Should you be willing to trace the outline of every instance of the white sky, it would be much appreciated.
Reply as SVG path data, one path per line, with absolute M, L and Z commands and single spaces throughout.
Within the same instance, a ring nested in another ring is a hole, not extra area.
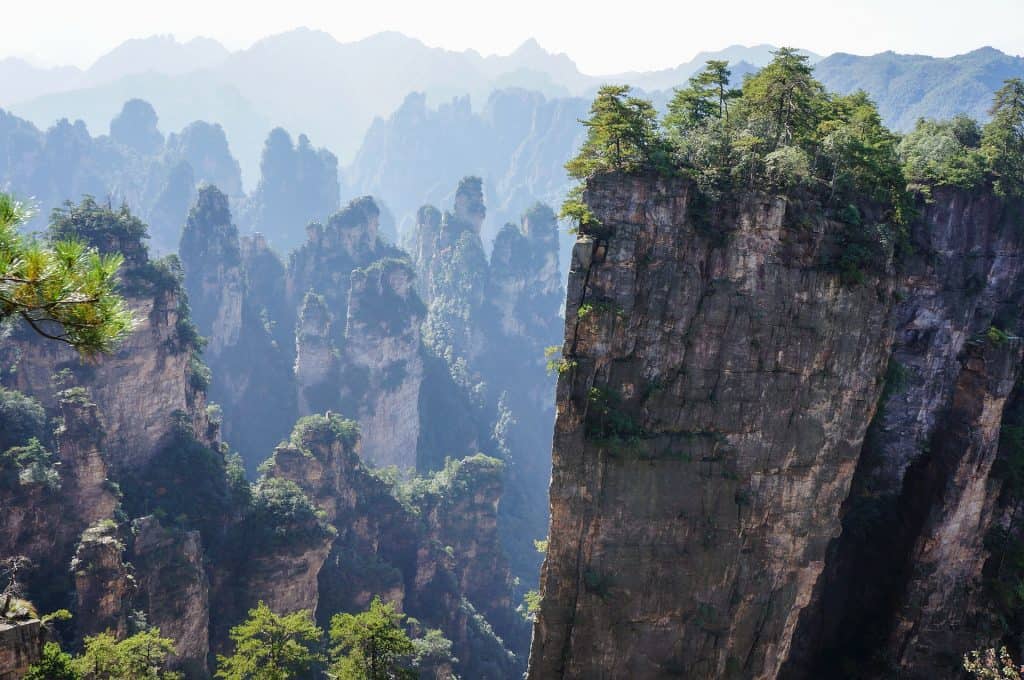
M 215 38 L 231 49 L 243 48 L 262 37 L 301 26 L 325 30 L 341 41 L 355 40 L 383 30 L 397 30 L 432 45 L 457 50 L 473 48 L 485 54 L 507 53 L 527 38 L 534 37 L 548 50 L 568 53 L 584 72 L 595 74 L 669 67 L 691 59 L 697 51 L 730 45 L 766 43 L 797 46 L 824 54 L 839 51 L 868 54 L 886 50 L 948 56 L 989 44 L 1012 54 L 1024 53 L 1024 0 L 545 0 L 233 0 L 3 0 L 0 57 L 23 56 L 47 64 L 70 63 L 83 67 L 125 39 L 170 33 L 183 40 L 200 35 Z

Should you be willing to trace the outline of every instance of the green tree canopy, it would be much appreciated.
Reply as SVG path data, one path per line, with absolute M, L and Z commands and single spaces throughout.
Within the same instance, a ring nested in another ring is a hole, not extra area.
M 689 79 L 689 87 L 677 89 L 668 105 L 668 113 L 665 118 L 665 125 L 670 131 L 674 129 L 694 129 L 712 118 L 728 120 L 730 102 L 740 97 L 743 92 L 730 87 L 731 71 L 728 67 L 728 62 L 720 60 L 709 60 L 701 72 Z
M 409 666 L 411 657 L 417 650 L 401 625 L 405 617 L 395 611 L 393 605 L 384 603 L 375 596 L 368 610 L 359 614 L 338 614 L 331 618 L 330 632 L 332 665 L 331 670 L 340 680 L 393 680 L 417 677 Z
M 168 660 L 174 649 L 173 640 L 161 637 L 159 629 L 154 628 L 137 633 L 118 642 L 109 632 L 86 638 L 82 655 L 73 659 L 71 665 L 81 680 L 122 680 L 129 677 L 135 680 L 178 680 L 182 675 L 168 670 Z M 51 661 L 63 663 L 61 659 L 54 657 Z
M 971 188 L 978 185 L 985 176 L 985 157 L 980 151 L 981 129 L 976 121 L 962 114 L 949 121 L 919 120 L 914 130 L 903 137 L 898 148 L 906 179 L 911 182 L 942 184 Z
M 74 661 L 71 655 L 63 652 L 58 644 L 54 642 L 47 642 L 44 646 L 41 658 L 37 663 L 32 665 L 23 680 L 81 680 L 81 676 L 75 668 Z
M 1024 80 L 1017 78 L 1006 81 L 1003 87 L 996 92 L 991 113 L 992 119 L 984 128 L 982 147 L 990 168 L 995 177 L 995 187 L 998 194 L 1019 196 L 1024 195 Z
M 826 98 L 823 85 L 815 79 L 808 57 L 789 47 L 783 47 L 773 52 L 774 58 L 770 63 L 754 75 L 746 79 L 743 88 L 743 100 L 750 127 L 767 145 L 767 151 L 772 151 L 783 145 L 799 144 L 812 136 L 818 124 L 822 105 Z
M 605 85 L 600 88 L 590 110 L 590 117 L 582 122 L 587 129 L 587 137 L 578 155 L 567 163 L 566 167 L 571 176 L 582 179 L 598 171 L 635 171 L 664 162 L 664 148 L 658 131 L 657 115 L 651 102 L 630 95 L 631 87 L 616 85 Z
M 117 254 L 102 254 L 72 238 L 58 238 L 47 244 L 19 234 L 18 227 L 26 217 L 26 209 L 9 195 L 0 193 L 0 323 L 19 318 L 44 337 L 68 343 L 85 355 L 109 351 L 132 329 L 132 317 L 123 300 L 116 292 L 116 275 L 123 258 Z
M 321 629 L 316 626 L 309 611 L 300 611 L 286 615 L 275 614 L 265 603 L 260 602 L 256 608 L 249 610 L 247 620 L 230 630 L 230 637 L 235 646 L 232 656 L 218 656 L 218 666 L 215 677 L 227 680 L 286 680 L 305 676 L 320 659 L 318 648 L 322 634 Z

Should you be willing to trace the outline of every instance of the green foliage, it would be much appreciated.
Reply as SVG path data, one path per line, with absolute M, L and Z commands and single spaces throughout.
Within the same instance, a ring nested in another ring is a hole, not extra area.
M 839 233 L 840 260 L 835 266 L 848 284 L 863 281 L 867 273 L 882 271 L 895 247 L 906 240 L 905 227 L 910 206 L 896 136 L 884 127 L 875 104 L 862 91 L 843 96 L 829 94 L 815 78 L 807 57 L 785 46 L 775 52 L 772 62 L 744 81 L 742 90 L 731 87 L 729 63 L 713 60 L 674 95 L 660 129 L 624 87 L 606 87 L 597 95 L 588 122 L 588 139 L 579 156 L 566 165 L 572 176 L 585 181 L 595 173 L 615 171 L 634 172 L 654 170 L 681 174 L 695 180 L 700 190 L 691 202 L 698 222 L 709 223 L 727 195 L 746 189 L 778 191 L 829 210 L 870 202 L 882 210 L 882 225 L 854 225 Z M 576 221 L 581 232 L 592 233 L 600 226 L 583 199 L 583 184 L 569 195 L 560 216 Z M 918 160 L 928 145 L 919 139 L 906 146 L 906 153 Z M 971 131 L 958 122 L 956 133 L 969 140 Z M 580 307 L 580 318 L 592 309 Z
M 55 468 L 52 454 L 33 436 L 24 446 L 12 447 L 0 454 L 0 476 L 4 470 L 11 470 L 16 472 L 20 484 L 24 486 L 35 484 L 40 484 L 52 489 L 57 489 L 60 485 L 60 478 Z
M 690 78 L 688 88 L 676 89 L 674 95 L 668 106 L 668 113 L 664 122 L 668 130 L 695 130 L 713 119 L 728 120 L 730 102 L 737 99 L 742 95 L 741 91 L 730 87 L 731 72 L 727 61 L 709 60 L 702 71 Z
M 58 609 L 41 617 L 42 623 L 47 624 L 53 622 L 61 622 L 70 620 L 72 616 L 71 612 L 66 609 Z
M 998 194 L 1009 196 L 1024 196 L 1024 80 L 1016 78 L 1006 81 L 1003 87 L 996 92 L 991 112 L 992 119 L 984 128 L 982 144 L 982 151 L 989 163 L 989 167 L 995 178 L 995 189 Z
M 594 386 L 588 392 L 588 407 L 586 417 L 586 433 L 589 439 L 600 442 L 613 442 L 620 443 L 634 441 L 643 435 L 643 430 L 637 422 L 623 409 L 621 397 L 616 391 L 607 388 Z
M 358 423 L 333 413 L 325 414 L 315 414 L 303 417 L 298 420 L 291 433 L 290 440 L 293 445 L 307 455 L 312 455 L 311 445 L 318 443 L 323 444 L 329 444 L 335 441 L 341 441 L 346 450 L 353 450 L 360 436 Z
M 976 121 L 965 116 L 958 116 L 949 121 L 919 120 L 915 128 L 900 141 L 898 151 L 907 180 L 912 183 L 959 186 L 965 188 L 977 187 L 984 179 L 986 170 L 986 160 L 980 148 L 981 130 Z
M 627 86 L 605 85 L 600 88 L 590 110 L 590 117 L 582 122 L 587 129 L 587 136 L 578 155 L 565 165 L 572 178 L 583 179 L 596 173 L 613 171 L 634 172 L 646 169 L 667 169 L 667 150 L 658 132 L 656 112 L 651 102 L 630 95 L 631 88 Z
M 212 373 L 209 367 L 205 364 L 197 351 L 193 350 L 190 354 L 189 361 L 189 382 L 191 387 L 200 392 L 206 392 L 210 385 L 212 380 Z
M 68 201 L 52 212 L 49 233 L 50 238 L 55 241 L 81 239 L 104 252 L 106 246 L 114 244 L 134 246 L 141 246 L 144 239 L 148 238 L 148 228 L 143 222 L 133 215 L 125 204 L 115 211 L 110 205 L 105 207 L 98 204 L 92 196 L 85 196 L 80 203 L 76 205 Z
M 570 233 L 592 233 L 599 229 L 601 225 L 582 198 L 583 185 L 578 185 L 569 190 L 558 215 L 559 219 L 568 219 L 571 223 Z
M 102 633 L 85 639 L 83 655 L 73 659 L 72 666 L 82 680 L 123 680 L 129 678 L 140 680 L 173 680 L 183 677 L 179 674 L 167 670 L 169 656 L 174 650 L 174 640 L 161 637 L 159 629 L 148 629 L 119 641 L 109 633 Z
M 745 81 L 742 91 L 743 108 L 748 128 L 759 139 L 762 150 L 767 153 L 786 145 L 801 145 L 812 140 L 821 117 L 823 105 L 826 99 L 823 86 L 813 76 L 813 69 L 807 56 L 799 54 L 794 48 L 783 47 L 773 52 L 774 58 L 769 64 Z
M 550 375 L 560 375 L 567 372 L 576 367 L 577 362 L 561 356 L 561 346 L 557 345 L 553 345 L 545 348 L 544 355 L 546 362 L 546 372 Z
M 412 666 L 422 671 L 440 666 L 458 663 L 458 659 L 452 655 L 452 642 L 444 636 L 442 631 L 438 629 L 428 629 L 422 637 L 416 637 L 411 640 L 413 648 Z
M 395 611 L 393 605 L 384 603 L 375 596 L 368 610 L 359 614 L 337 614 L 331 619 L 330 632 L 332 665 L 331 672 L 340 680 L 391 680 L 401 678 L 416 678 L 416 673 L 410 668 L 409 657 L 416 652 L 416 648 L 401 625 L 405 617 Z
M 446 458 L 444 468 L 427 477 L 414 477 L 405 482 L 395 484 L 394 492 L 398 499 L 415 513 L 429 495 L 444 500 L 448 500 L 463 497 L 480 488 L 488 481 L 502 478 L 505 464 L 499 459 L 479 453 L 460 459 Z
M 335 532 L 334 528 L 324 522 L 324 513 L 315 507 L 299 486 L 290 480 L 265 476 L 252 486 L 251 501 L 244 520 L 232 540 L 237 541 L 235 552 L 240 556 L 249 555 L 284 545 L 315 543 L 326 540 Z
M 995 346 L 1001 346 L 1010 340 L 1010 335 L 994 325 L 991 325 L 985 333 L 985 336 L 988 342 Z
M 64 223 L 72 220 L 55 212 L 52 241 L 47 244 L 22 236 L 17 227 L 27 216 L 26 210 L 8 195 L 0 193 L 0 322 L 18 317 L 43 337 L 67 343 L 85 355 L 108 352 L 131 331 L 133 319 L 121 296 L 116 293 L 117 273 L 123 258 L 118 254 L 101 254 L 78 239 L 86 236 L 77 231 L 65 230 Z
M 46 642 L 40 660 L 29 668 L 23 680 L 81 680 L 82 677 L 75 668 L 72 656 L 62 651 L 59 645 L 55 642 Z
M 0 452 L 13 446 L 26 444 L 32 438 L 41 439 L 45 438 L 47 433 L 45 412 L 41 404 L 34 398 L 17 391 L 0 388 Z
M 549 538 L 544 539 L 536 540 L 533 541 L 536 551 L 541 554 L 546 554 L 548 549 L 549 543 Z
M 857 92 L 850 95 L 830 97 L 823 105 L 823 119 L 816 128 L 810 149 L 817 152 L 824 159 L 817 173 L 827 184 L 831 197 L 868 199 L 899 210 L 905 190 L 905 182 L 897 150 L 898 138 L 885 127 L 875 105 L 864 92 Z
M 529 621 L 535 620 L 536 616 L 540 611 L 542 599 L 539 590 L 528 590 L 523 597 L 523 603 L 519 608 L 520 613 Z
M 275 614 L 265 603 L 259 602 L 256 608 L 249 610 L 247 620 L 232 628 L 229 635 L 234 645 L 234 653 L 230 656 L 218 655 L 215 677 L 225 680 L 289 680 L 293 678 L 306 677 L 321 658 L 318 648 L 323 631 L 315 625 L 310 611 L 300 611 L 286 615 Z
M 388 257 L 379 259 L 365 268 L 354 270 L 352 274 L 354 288 L 357 281 L 362 279 L 368 282 L 363 288 L 358 300 L 352 300 L 351 318 L 371 326 L 379 325 L 391 334 L 396 334 L 423 317 L 426 313 L 426 307 L 418 295 L 411 288 L 402 295 L 392 287 L 391 280 L 396 277 L 405 278 L 410 284 L 415 278 L 415 272 L 407 259 L 403 258 Z
M 144 468 L 122 480 L 125 492 L 124 507 L 131 517 L 156 513 L 188 528 L 198 528 L 208 541 L 215 534 L 224 517 L 245 508 L 249 501 L 248 485 L 237 478 L 243 472 L 230 470 L 224 452 L 212 449 L 197 439 L 187 419 L 183 418 L 172 423 L 170 436 L 155 456 L 151 458 Z
M 1006 647 L 1002 647 L 997 651 L 993 648 L 972 651 L 963 657 L 963 669 L 978 680 L 1021 680 L 1024 668 L 1014 662 Z

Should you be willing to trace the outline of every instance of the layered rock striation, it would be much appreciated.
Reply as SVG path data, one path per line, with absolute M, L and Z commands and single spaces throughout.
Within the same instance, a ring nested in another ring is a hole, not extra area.
M 542 576 L 542 603 L 534 632 L 529 677 L 878 677 L 895 672 L 911 677 L 954 676 L 963 652 L 1000 640 L 989 583 L 1000 557 L 989 538 L 993 530 L 1014 532 L 1013 505 L 1006 486 L 1006 438 L 999 435 L 1015 401 L 1021 362 L 1022 243 L 1012 203 L 979 191 L 938 188 L 921 205 L 897 264 L 881 259 L 856 283 L 845 279 L 835 265 L 850 227 L 819 214 L 808 219 L 797 201 L 752 193 L 707 215 L 689 181 L 609 174 L 589 181 L 584 197 L 600 225 L 577 239 L 570 276 L 554 442 L 550 542 Z M 871 205 L 861 205 L 865 223 L 877 218 Z

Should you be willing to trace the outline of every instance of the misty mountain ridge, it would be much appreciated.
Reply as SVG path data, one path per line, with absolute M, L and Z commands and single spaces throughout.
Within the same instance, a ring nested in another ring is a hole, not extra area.
M 152 103 L 171 130 L 198 119 L 222 123 L 241 163 L 247 187 L 255 183 L 259 159 L 257 151 L 271 128 L 277 126 L 318 139 L 345 163 L 353 161 L 374 118 L 386 118 L 397 110 L 410 92 L 423 92 L 432 107 L 465 95 L 481 111 L 493 91 L 515 87 L 539 92 L 550 98 L 590 96 L 604 82 L 626 82 L 650 94 L 683 84 L 707 59 L 729 59 L 737 79 L 767 63 L 773 46 L 765 44 L 752 46 L 733 45 L 722 50 L 703 52 L 675 67 L 653 71 L 600 75 L 584 74 L 567 54 L 549 52 L 532 37 L 508 55 L 483 55 L 473 50 L 457 52 L 428 46 L 419 40 L 391 30 L 344 44 L 325 32 L 303 27 L 263 38 L 246 49 L 230 51 L 214 40 L 201 37 L 182 43 L 166 35 L 126 41 L 83 71 L 72 67 L 43 69 L 17 59 L 0 60 L 0 80 L 6 84 L 0 105 L 44 128 L 61 118 L 82 119 L 91 130 L 102 131 L 126 100 L 138 97 Z M 991 93 L 989 72 L 1024 71 L 1022 60 L 989 49 L 980 63 L 961 63 L 973 54 L 933 61 L 944 71 L 963 72 L 966 79 L 945 77 L 948 82 L 963 83 L 970 95 L 965 108 L 975 112 Z M 849 81 L 829 67 L 821 74 L 827 85 L 842 92 L 860 81 L 884 103 L 883 85 L 870 76 L 875 60 L 862 67 L 869 73 Z M 907 129 L 905 107 L 882 105 L 883 114 L 899 128 Z M 915 57 L 893 56 L 911 73 L 936 67 Z M 843 60 L 806 53 L 814 61 L 829 66 Z M 935 106 L 956 106 L 959 98 L 945 96 Z M 859 63 L 879 57 L 842 57 Z

